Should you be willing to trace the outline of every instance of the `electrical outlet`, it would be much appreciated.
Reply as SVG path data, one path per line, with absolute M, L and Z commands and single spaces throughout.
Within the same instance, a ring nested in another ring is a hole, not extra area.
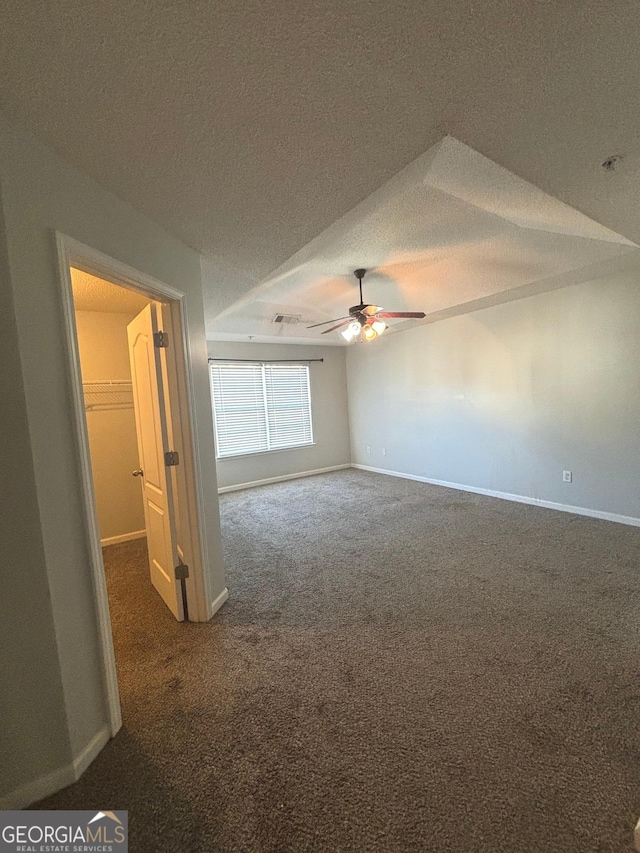
M 382 456 L 386 456 L 386 448 L 383 447 L 381 451 Z
M 371 453 L 371 449 L 370 446 L 367 446 L 366 449 L 367 454 L 370 454 Z
M 567 483 L 571 483 L 572 481 L 572 472 L 564 469 L 563 474 L 563 482 Z

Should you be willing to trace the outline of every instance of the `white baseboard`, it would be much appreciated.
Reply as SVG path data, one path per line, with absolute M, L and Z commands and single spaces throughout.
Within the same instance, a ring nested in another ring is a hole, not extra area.
M 134 540 L 142 538 L 146 536 L 146 530 L 145 529 L 106 538 L 100 540 L 103 547 Z
M 229 596 L 228 589 L 225 587 L 222 591 L 210 605 L 210 618 L 212 618 L 215 614 L 227 600 Z
M 66 787 L 76 781 L 72 765 L 70 764 L 23 785 L 0 798 L 0 810 L 10 810 L 23 809 L 53 793 Z
M 221 494 L 234 491 L 247 489 L 269 484 L 279 482 L 340 470 L 352 467 L 350 462 L 338 465 L 332 466 L 319 469 L 284 475 L 228 486 L 223 486 L 218 489 L 218 493 Z
M 111 737 L 110 727 L 105 726 L 94 736 L 86 747 L 68 764 L 50 773 L 36 779 L 21 786 L 0 799 L 0 810 L 8 810 L 23 809 L 36 802 L 64 788 L 78 780 Z
M 72 764 L 76 780 L 79 779 L 88 767 L 104 747 L 112 736 L 110 727 L 107 725 L 102 728 L 91 740 L 83 750 L 77 755 Z
M 352 468 L 383 474 L 458 490 L 487 496 L 556 510 L 634 526 L 640 526 L 640 518 L 632 517 L 583 507 L 568 505 L 551 501 L 498 491 L 460 484 L 378 468 L 361 464 L 353 463 Z

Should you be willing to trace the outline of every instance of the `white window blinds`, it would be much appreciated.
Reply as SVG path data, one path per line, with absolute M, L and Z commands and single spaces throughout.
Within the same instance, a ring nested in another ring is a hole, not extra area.
M 309 382 L 309 370 L 308 365 L 257 363 L 212 363 L 211 368 L 217 448 L 218 457 L 224 457 L 313 444 Z

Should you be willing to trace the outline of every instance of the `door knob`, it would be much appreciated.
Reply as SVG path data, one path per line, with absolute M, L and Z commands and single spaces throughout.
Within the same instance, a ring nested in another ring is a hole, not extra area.
M 134 477 L 143 476 L 143 469 L 140 468 L 132 472 L 132 474 Z

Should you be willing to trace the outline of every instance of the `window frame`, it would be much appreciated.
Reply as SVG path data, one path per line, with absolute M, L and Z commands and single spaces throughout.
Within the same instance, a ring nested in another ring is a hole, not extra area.
M 311 372 L 309 368 L 309 364 L 302 360 L 298 363 L 289 361 L 280 362 L 272 360 L 245 360 L 219 359 L 211 358 L 209 365 L 209 369 L 215 437 L 216 461 L 290 451 L 315 446 L 313 423 L 313 414 L 311 384 Z M 309 437 L 309 441 L 292 444 L 261 449 L 244 451 L 221 454 L 218 427 L 218 414 L 216 409 L 214 383 L 214 368 L 226 367 L 260 368 L 260 372 L 262 396 L 262 411 L 264 416 L 265 434 L 267 445 L 271 440 L 271 432 L 269 422 L 270 411 L 274 411 L 273 407 L 269 408 L 266 368 L 273 367 L 303 368 L 306 383 Z

